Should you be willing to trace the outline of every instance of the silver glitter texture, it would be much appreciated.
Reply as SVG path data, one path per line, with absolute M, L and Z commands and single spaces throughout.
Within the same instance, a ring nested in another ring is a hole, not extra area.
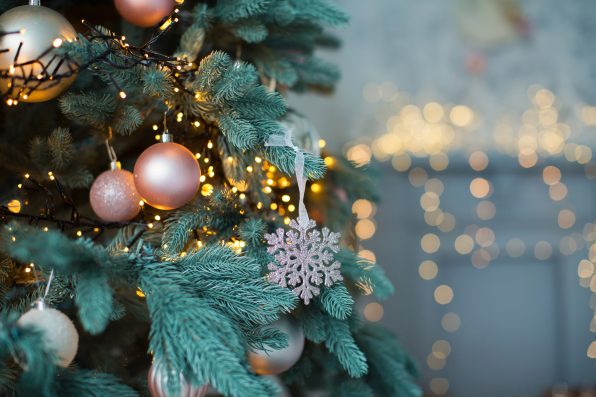
M 266 234 L 265 238 L 269 246 L 267 250 L 269 254 L 274 255 L 276 262 L 269 263 L 268 267 L 271 272 L 268 276 L 268 280 L 285 288 L 289 287 L 308 305 L 312 297 L 320 295 L 320 286 L 323 282 L 326 287 L 332 286 L 335 282 L 344 280 L 340 272 L 341 263 L 335 260 L 333 254 L 339 252 L 339 245 L 340 233 L 331 232 L 325 227 L 320 231 L 315 229 L 316 225 L 315 220 L 309 219 L 307 223 L 301 224 L 296 220 L 292 220 L 289 225 L 292 230 L 285 232 L 283 228 L 278 228 L 275 234 Z

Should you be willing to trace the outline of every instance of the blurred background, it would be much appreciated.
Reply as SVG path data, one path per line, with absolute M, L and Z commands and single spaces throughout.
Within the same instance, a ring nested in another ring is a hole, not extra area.
M 380 321 L 393 328 L 420 366 L 420 381 L 428 395 L 465 397 L 594 396 L 596 381 L 596 209 L 594 203 L 596 180 L 596 58 L 596 2 L 589 0 L 560 1 L 554 0 L 339 0 L 352 16 L 351 26 L 339 32 L 344 44 L 340 51 L 325 55 L 340 66 L 343 77 L 331 100 L 314 96 L 290 96 L 290 103 L 310 117 L 331 149 L 343 151 L 353 162 L 379 169 L 383 202 L 377 207 L 361 199 L 352 206 L 359 219 L 355 232 L 363 241 L 361 256 L 378 259 L 396 285 L 396 293 L 388 302 L 361 301 L 360 310 L 367 321 Z

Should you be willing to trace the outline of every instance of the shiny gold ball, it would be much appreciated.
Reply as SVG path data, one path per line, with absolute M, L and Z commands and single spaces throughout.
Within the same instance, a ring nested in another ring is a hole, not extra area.
M 49 8 L 37 5 L 23 5 L 9 10 L 0 16 L 0 31 L 17 33 L 0 36 L 0 50 L 6 49 L 6 52 L 0 52 L 0 69 L 3 75 L 8 72 L 8 76 L 0 79 L 0 94 L 8 94 L 11 98 L 26 102 L 43 102 L 54 98 L 66 90 L 75 79 L 75 75 L 60 79 L 52 80 L 53 76 L 68 73 L 72 71 L 67 62 L 56 56 L 55 48 L 61 46 L 64 41 L 73 41 L 76 37 L 76 31 L 66 18 L 59 13 Z M 24 65 L 25 63 L 36 60 L 40 61 Z

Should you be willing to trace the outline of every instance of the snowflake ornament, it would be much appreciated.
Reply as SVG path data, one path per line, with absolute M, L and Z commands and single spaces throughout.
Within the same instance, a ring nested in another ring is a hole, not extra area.
M 320 294 L 320 286 L 323 282 L 326 287 L 332 286 L 335 282 L 343 280 L 340 270 L 340 262 L 336 261 L 333 254 L 339 252 L 339 245 L 340 233 L 331 232 L 325 227 L 320 231 L 315 228 L 317 223 L 309 218 L 307 222 L 299 222 L 293 219 L 290 223 L 291 230 L 285 232 L 283 228 L 277 229 L 276 233 L 264 235 L 269 245 L 267 250 L 269 254 L 274 255 L 276 262 L 269 263 L 268 267 L 271 272 L 268 276 L 270 282 L 276 283 L 285 288 L 289 287 L 308 305 L 311 299 Z

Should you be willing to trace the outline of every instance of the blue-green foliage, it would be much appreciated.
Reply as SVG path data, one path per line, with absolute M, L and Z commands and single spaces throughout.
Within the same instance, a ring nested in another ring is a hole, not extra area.
M 114 375 L 88 370 L 61 370 L 56 380 L 57 396 L 64 397 L 107 397 L 111 396 L 126 397 L 139 397 L 138 393 L 128 386 L 123 384 Z
M 54 378 L 56 371 L 55 361 L 56 359 L 54 353 L 45 346 L 44 340 L 43 331 L 33 327 L 20 327 L 15 325 L 13 315 L 12 318 L 2 318 L 0 324 L 0 362 L 4 363 L 9 360 L 16 363 L 22 368 L 26 368 L 26 371 L 22 371 L 21 375 L 16 385 L 16 389 L 20 395 L 52 397 L 56 395 L 53 386 Z
M 181 258 L 177 263 L 184 276 L 200 293 L 202 297 L 232 317 L 236 322 L 241 323 L 247 327 L 258 325 L 265 325 L 277 320 L 280 311 L 289 312 L 297 305 L 297 296 L 289 290 L 270 283 L 261 277 L 261 265 L 250 257 L 234 255 L 231 250 L 224 247 L 211 246 Z M 255 310 L 256 305 L 260 310 Z
M 115 275 L 125 269 L 117 269 L 124 264 L 117 257 L 109 256 L 103 247 L 95 245 L 87 240 L 82 239 L 75 241 L 70 240 L 58 231 L 43 232 L 42 230 L 13 223 L 9 226 L 5 227 L 2 234 L 1 249 L 12 257 L 27 263 L 33 262 L 43 269 L 55 269 L 57 273 L 64 275 L 77 274 L 75 290 L 81 323 L 90 333 L 100 333 L 108 323 L 112 308 L 112 291 L 106 279 L 111 275 Z
M 82 93 L 78 94 L 68 93 L 60 97 L 60 106 L 63 113 L 74 121 L 92 126 L 103 131 L 107 131 L 108 127 L 112 127 L 115 132 L 122 135 L 130 135 L 143 121 L 140 112 L 134 107 L 122 101 L 119 101 L 114 95 L 93 93 Z
M 394 292 L 394 288 L 392 284 L 385 274 L 381 267 L 365 259 L 361 258 L 355 253 L 346 249 L 342 249 L 336 255 L 336 259 L 342 263 L 341 273 L 359 288 L 363 294 L 373 294 L 380 299 L 386 299 Z
M 377 394 L 390 397 L 419 397 L 423 393 L 413 379 L 417 374 L 414 365 L 396 339 L 395 335 L 379 326 L 370 324 L 361 328 L 356 334 L 356 339 L 359 344 L 369 359 L 370 365 L 370 370 L 367 377 L 370 385 L 374 388 Z
M 251 373 L 245 360 L 246 351 L 242 336 L 237 326 L 230 317 L 212 307 L 198 295 L 196 290 L 177 267 L 156 263 L 143 265 L 140 277 L 141 288 L 145 291 L 151 316 L 150 347 L 155 359 L 168 374 L 183 374 L 186 379 L 197 386 L 208 382 L 221 392 L 232 397 L 249 395 L 268 396 L 276 390 L 272 383 Z M 168 383 L 171 394 L 176 394 L 179 389 L 178 376 L 168 376 L 173 381 Z
M 29 157 L 16 155 L 9 144 L 0 144 L 3 169 L 43 177 L 51 170 L 66 187 L 87 187 L 93 178 L 81 159 L 89 159 L 87 166 L 96 171 L 95 158 L 86 155 L 103 149 L 103 140 L 91 135 L 104 135 L 110 126 L 120 136 L 117 143 L 137 156 L 140 136 L 129 136 L 160 120 L 167 106 L 171 114 L 183 112 L 185 119 L 172 130 L 193 148 L 212 140 L 219 156 L 210 158 L 219 175 L 210 182 L 217 186 L 210 197 L 199 197 L 181 209 L 168 212 L 151 230 L 136 222 L 102 238 L 105 246 L 84 238 L 73 240 L 51 227 L 47 233 L 36 227 L 11 223 L 0 232 L 0 300 L 3 314 L 23 311 L 32 299 L 41 295 L 50 270 L 57 272 L 47 301 L 77 310 L 81 327 L 98 340 L 111 332 L 110 322 L 133 321 L 144 342 L 149 331 L 149 353 L 168 375 L 173 394 L 179 389 L 179 374 L 194 385 L 208 383 L 227 396 L 269 396 L 277 393 L 275 384 L 253 373 L 246 359 L 247 349 L 279 349 L 288 345 L 287 335 L 267 326 L 284 313 L 292 313 L 303 328 L 307 342 L 301 360 L 282 378 L 300 388 L 313 379 L 336 396 L 420 396 L 419 390 L 413 382 L 414 366 L 391 334 L 377 327 L 362 324 L 353 312 L 355 291 L 385 299 L 394 289 L 380 267 L 343 248 L 336 256 L 346 283 L 322 289 L 320 297 L 303 307 L 292 291 L 266 281 L 267 264 L 272 260 L 263 237 L 281 219 L 266 221 L 265 211 L 253 208 L 268 208 L 274 194 L 263 192 L 262 183 L 267 177 L 254 160 L 257 155 L 292 177 L 297 153 L 290 147 L 267 147 L 269 137 L 286 133 L 278 121 L 287 109 L 280 91 L 331 90 L 339 77 L 338 68 L 314 55 L 317 48 L 337 46 L 337 39 L 324 29 L 344 25 L 348 16 L 328 0 L 222 0 L 199 3 L 182 13 L 179 41 L 168 48 L 176 48 L 175 55 L 185 60 L 182 72 L 136 59 L 119 45 L 80 34 L 77 41 L 65 42 L 59 50 L 82 66 L 100 56 L 87 71 L 80 71 L 73 89 L 59 98 L 59 110 L 71 121 L 70 128 L 55 128 L 49 136 L 38 135 L 28 141 Z M 111 375 L 84 370 L 55 368 L 53 354 L 44 344 L 38 329 L 16 327 L 13 318 L 0 320 L 0 394 L 36 396 L 137 396 L 137 392 Z M 342 230 L 354 223 L 350 204 L 359 197 L 375 202 L 379 199 L 368 169 L 358 168 L 338 157 L 324 182 L 326 195 L 317 202 L 325 209 L 326 224 L 335 230 Z M 42 274 L 40 281 L 15 288 L 14 280 L 21 265 L 33 262 Z M 305 175 L 311 180 L 323 177 L 326 170 L 322 158 L 305 152 Z M 146 36 L 143 30 L 126 25 L 124 33 L 138 43 Z M 224 246 L 225 241 L 241 240 L 247 243 L 241 256 Z M 243 201 L 229 187 L 241 183 L 249 186 Z M 136 377 L 126 382 L 142 390 L 146 385 Z M 201 126 L 189 132 L 187 121 L 199 120 Z M 97 31 L 109 36 L 113 33 L 99 26 Z M 126 99 L 118 97 L 118 90 L 126 91 Z M 332 193 L 341 190 L 344 197 Z
M 45 177 L 50 170 L 60 179 L 61 183 L 68 187 L 75 188 L 87 187 L 91 184 L 93 177 L 90 171 L 83 165 L 78 164 L 75 154 L 78 151 L 73 142 L 72 136 L 69 130 L 65 128 L 56 128 L 51 132 L 50 136 L 45 139 L 38 136 L 33 139 L 30 145 L 29 151 L 29 155 L 37 170 L 33 168 L 28 171 L 37 177 Z

